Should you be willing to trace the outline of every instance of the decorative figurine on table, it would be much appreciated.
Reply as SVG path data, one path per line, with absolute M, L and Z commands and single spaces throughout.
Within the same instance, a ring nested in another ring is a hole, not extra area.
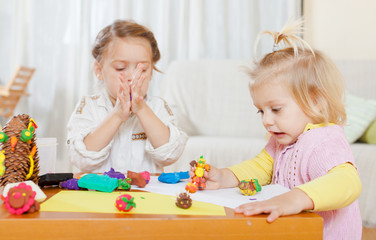
M 184 192 L 179 194 L 176 200 L 176 206 L 180 208 L 187 209 L 191 207 L 192 203 L 192 199 L 190 197 L 189 193 Z
M 117 189 L 121 189 L 123 190 L 130 191 L 131 189 L 131 185 L 132 181 L 131 178 L 127 178 L 125 179 L 118 179 L 118 185 Z
M 0 133 L 0 186 L 4 186 L 10 183 L 22 182 L 26 180 L 31 180 L 37 184 L 39 180 L 39 159 L 36 141 L 35 130 L 37 126 L 32 118 L 25 114 L 19 114 L 21 115 L 14 116 L 9 120 Z
M 120 172 L 115 171 L 112 167 L 110 170 L 111 171 L 104 172 L 104 175 L 106 175 L 112 178 L 123 179 L 125 179 L 125 175 Z
M 206 187 L 206 178 L 204 177 L 204 173 L 205 171 L 209 172 L 211 167 L 210 166 L 209 164 L 206 164 L 206 160 L 205 160 L 202 155 L 198 160 L 197 162 L 195 161 L 193 161 L 189 164 L 193 167 L 196 167 L 195 172 L 195 176 L 191 178 L 191 182 L 189 182 L 186 186 L 186 190 L 191 193 L 195 193 L 197 190 L 204 190 Z
M 181 172 L 165 173 L 161 173 L 159 177 L 158 178 L 159 181 L 164 183 L 173 184 L 180 182 L 183 179 L 187 179 L 191 176 L 189 176 L 189 171 L 182 172 L 181 170 Z
M 243 195 L 248 196 L 255 195 L 256 193 L 261 191 L 261 187 L 257 179 L 253 179 L 249 180 L 243 180 L 239 183 L 238 187 L 242 193 Z
M 16 186 L 10 189 L 9 190 L 4 200 L 5 206 L 9 213 L 14 214 L 20 215 L 24 213 L 30 213 L 34 212 L 39 211 L 40 207 L 39 203 L 35 200 L 36 192 L 32 191 L 32 187 L 24 183 L 21 183 Z
M 122 194 L 124 195 L 121 195 L 116 198 L 115 205 L 118 210 L 123 212 L 127 212 L 131 210 L 134 206 L 135 209 L 136 205 L 134 201 L 134 198 L 130 195 L 126 194 Z
M 150 180 L 150 173 L 146 171 L 139 173 L 138 173 L 131 171 L 127 171 L 127 178 L 131 178 L 132 182 L 130 183 L 133 185 L 135 185 L 139 187 L 144 188 L 146 185 Z
M 78 179 L 76 178 L 73 178 L 69 179 L 60 183 L 59 186 L 61 188 L 67 189 L 70 190 L 78 190 L 82 189 L 78 186 Z

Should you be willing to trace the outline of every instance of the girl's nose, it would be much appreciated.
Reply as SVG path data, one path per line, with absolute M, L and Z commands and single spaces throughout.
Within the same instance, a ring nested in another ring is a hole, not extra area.
M 272 116 L 270 115 L 272 114 L 264 113 L 263 117 L 262 118 L 264 127 L 265 126 L 272 126 L 274 124 L 274 120 Z
M 132 72 L 128 70 L 124 70 L 119 74 L 121 74 L 121 78 L 125 80 L 123 81 L 126 81 L 131 82 L 132 78 Z

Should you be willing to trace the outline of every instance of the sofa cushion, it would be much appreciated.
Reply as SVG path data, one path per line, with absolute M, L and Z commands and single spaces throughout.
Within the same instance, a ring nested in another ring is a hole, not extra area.
M 348 142 L 352 143 L 359 139 L 365 132 L 370 125 L 376 118 L 376 100 L 368 100 L 354 95 L 348 94 L 346 99 L 346 103 L 347 121 L 344 129 Z
M 257 137 L 264 138 L 266 132 L 261 122 L 261 118 L 253 104 L 249 91 L 249 78 L 241 68 L 243 66 L 251 66 L 253 61 L 231 60 L 199 60 L 195 61 L 179 61 L 171 63 L 161 84 L 161 95 L 168 103 L 177 117 L 178 125 L 190 136 L 198 135 L 222 137 Z
M 367 129 L 365 133 L 364 133 L 360 139 L 360 141 L 365 143 L 372 144 L 376 144 L 376 120 L 374 120 Z

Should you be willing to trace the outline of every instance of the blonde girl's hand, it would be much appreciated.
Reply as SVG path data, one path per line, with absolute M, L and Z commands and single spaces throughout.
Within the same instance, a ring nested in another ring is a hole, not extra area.
M 313 203 L 311 199 L 300 189 L 294 188 L 289 192 L 272 198 L 268 200 L 264 201 L 249 203 L 238 206 L 235 210 L 236 213 L 242 213 L 247 216 L 256 215 L 264 213 L 270 213 L 266 220 L 269 222 L 275 221 L 278 217 L 288 215 L 297 214 L 305 210 L 313 210 Z
M 137 113 L 142 107 L 145 102 L 144 101 L 144 97 L 146 94 L 145 89 L 144 91 L 143 87 L 146 77 L 144 73 L 143 75 L 144 65 L 142 64 L 138 64 L 135 72 L 133 75 L 130 88 L 131 98 L 131 110 L 135 113 Z
M 131 110 L 130 91 L 129 83 L 126 80 L 125 82 L 124 73 L 120 73 L 119 80 L 120 80 L 119 89 L 117 94 L 117 98 L 114 109 L 116 115 L 120 118 L 122 122 L 125 122 L 128 118 Z
M 209 189 L 213 190 L 221 188 L 221 183 L 220 185 L 221 179 L 221 170 L 223 169 L 218 169 L 212 166 L 211 165 L 211 169 L 209 172 L 205 171 L 204 174 L 205 179 L 206 177 L 206 189 L 211 190 Z M 189 172 L 190 177 L 189 181 L 192 182 L 195 175 L 195 173 L 196 167 L 191 167 L 190 171 Z

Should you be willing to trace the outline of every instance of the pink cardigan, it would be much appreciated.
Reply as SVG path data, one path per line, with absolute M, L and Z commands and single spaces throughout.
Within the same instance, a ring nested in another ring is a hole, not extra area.
M 279 144 L 273 136 L 269 141 L 266 147 L 267 151 L 274 160 L 272 183 L 282 185 L 291 189 L 295 187 L 315 179 L 326 174 L 329 170 L 338 165 L 344 163 L 349 162 L 355 165 L 353 155 L 344 134 L 343 127 L 336 125 L 321 127 L 309 130 L 301 134 L 295 143 L 287 146 Z M 324 218 L 324 240 L 352 239 L 351 240 L 361 239 L 362 229 L 362 225 L 358 202 L 357 200 L 348 206 L 343 208 L 334 210 L 315 212 Z

